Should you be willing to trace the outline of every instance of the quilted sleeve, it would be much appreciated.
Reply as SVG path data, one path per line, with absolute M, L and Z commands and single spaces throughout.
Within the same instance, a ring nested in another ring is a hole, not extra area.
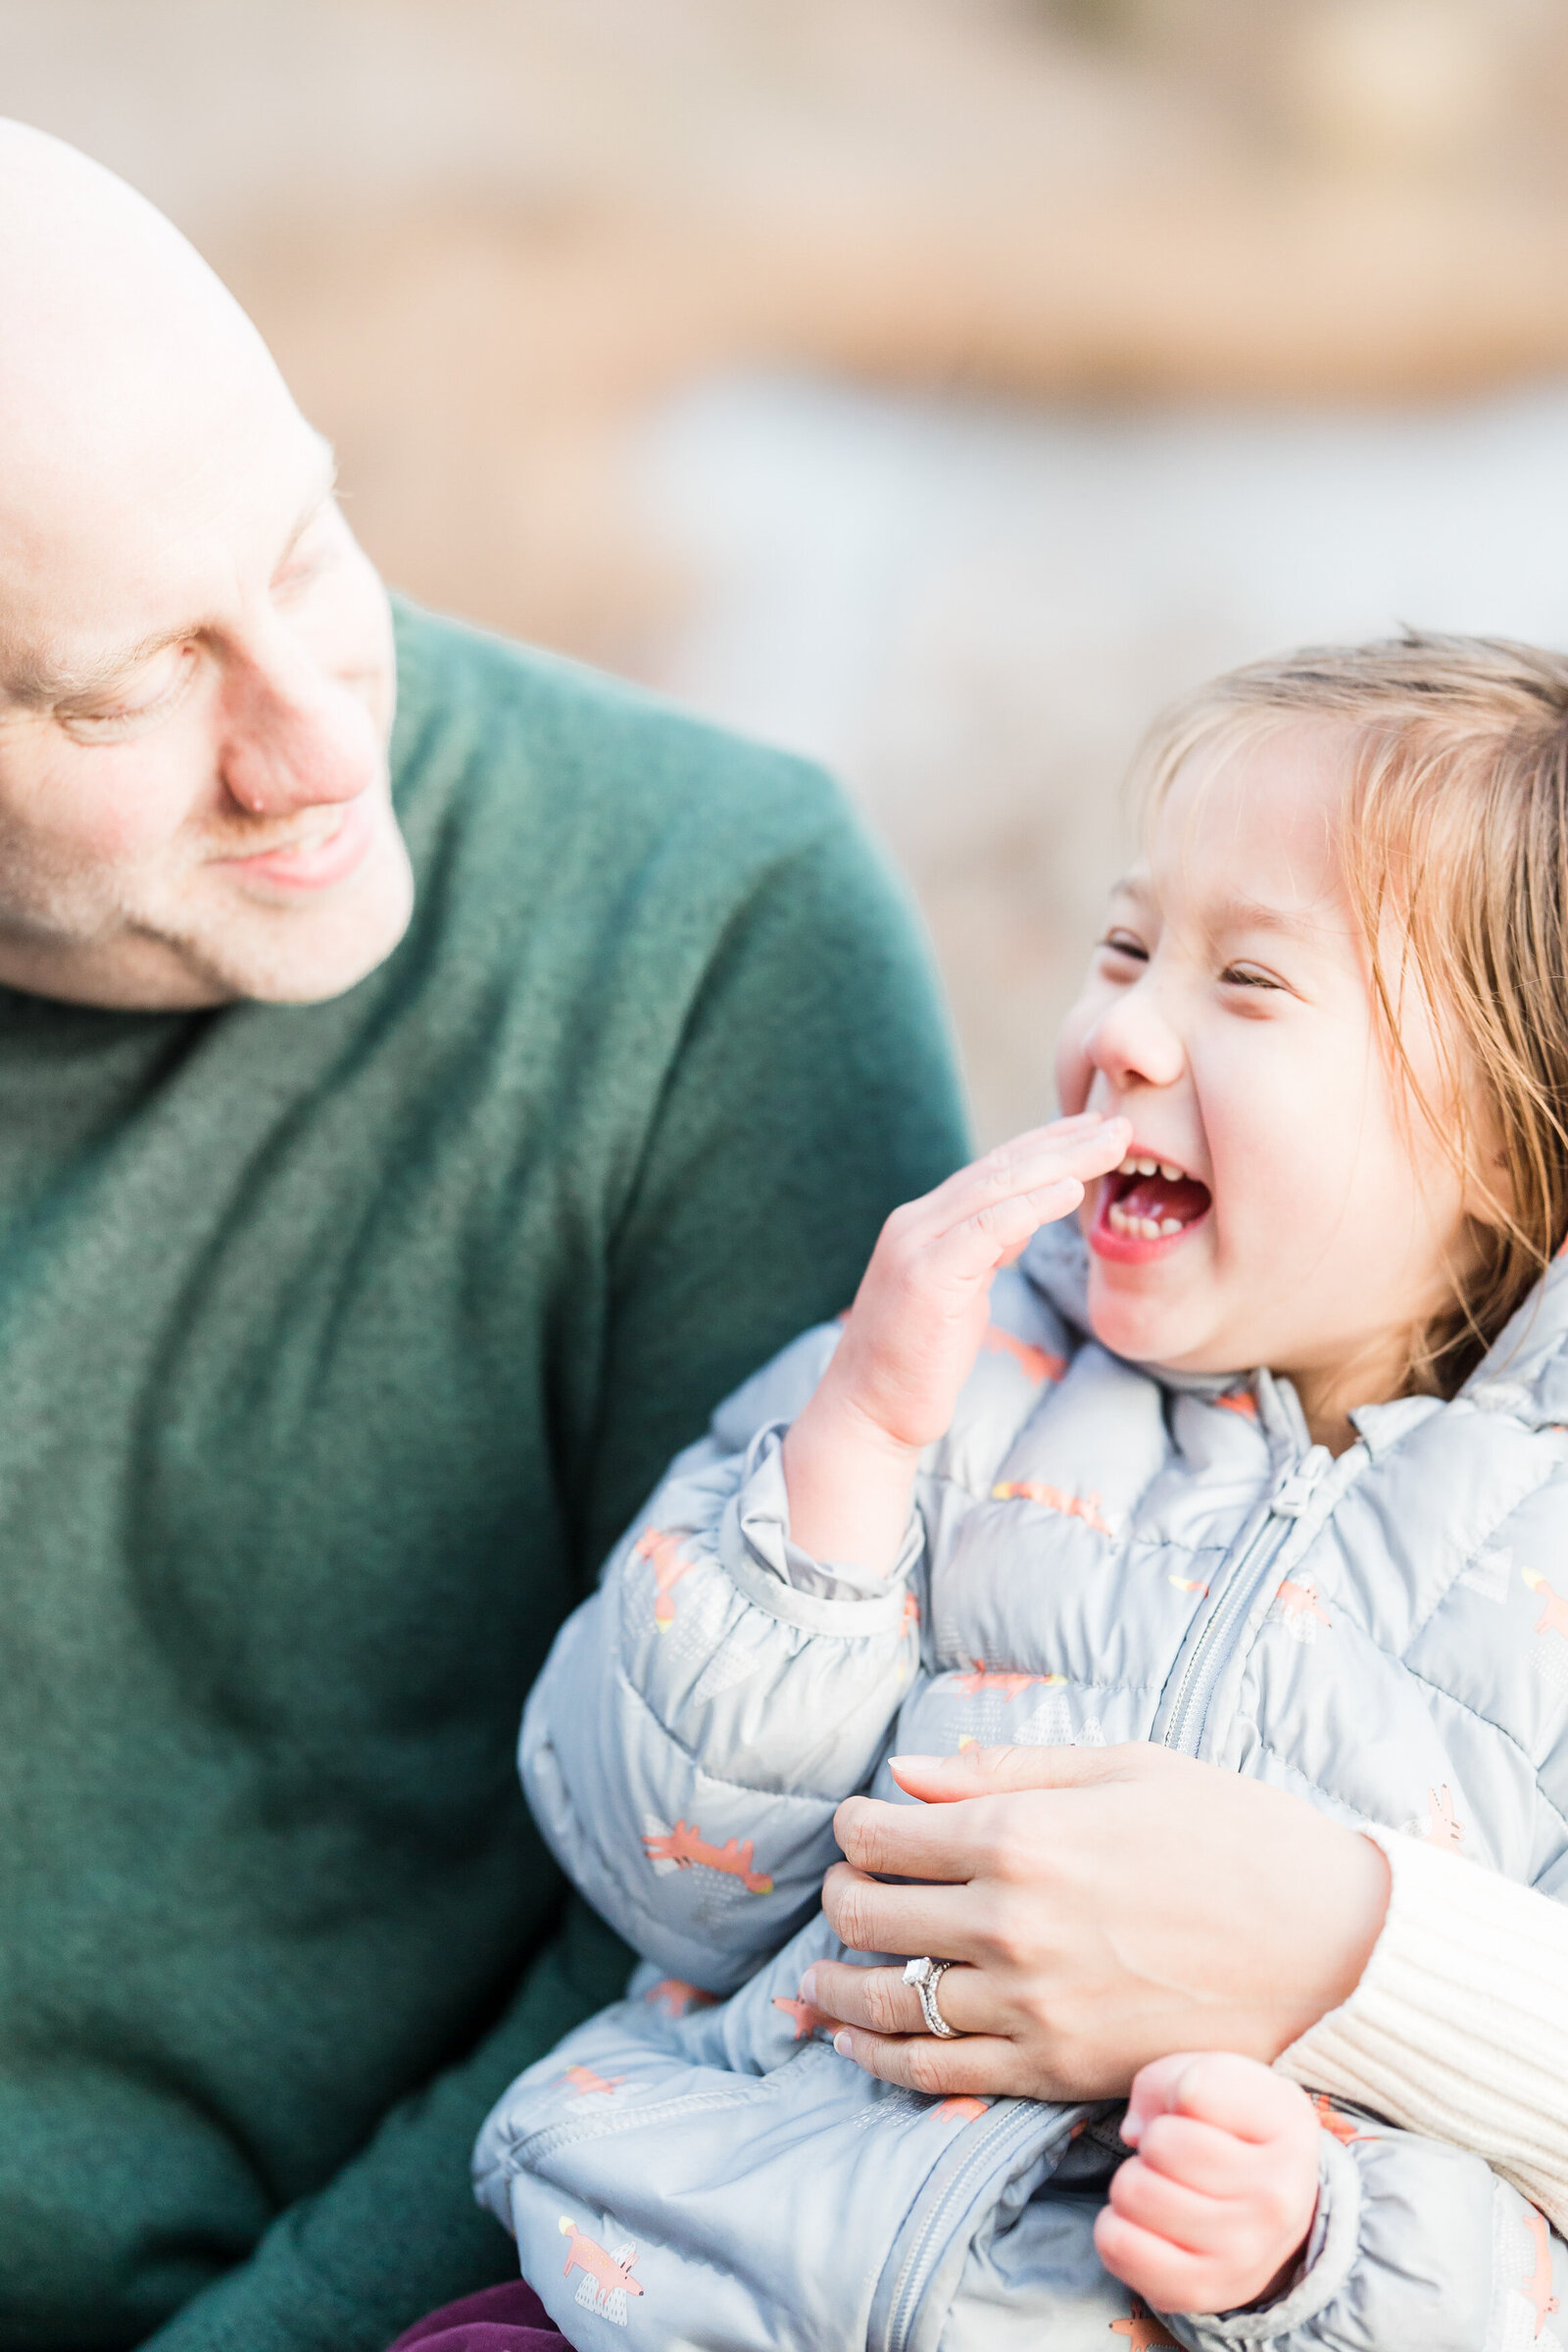
M 1172 2315 L 1164 2325 L 1187 2352 L 1218 2352 L 1231 2347 L 1269 2347 L 1271 2352 L 1479 2352 L 1560 2349 L 1561 2337 L 1548 2324 L 1568 2295 L 1568 2249 L 1541 2212 L 1480 2158 L 1376 2122 L 1334 2112 L 1323 2134 L 1319 2208 L 1304 2272 L 1283 2299 L 1268 2308 L 1219 2316 Z
M 544 1838 L 584 1895 L 638 1950 L 674 1976 L 715 1992 L 735 1987 L 810 1914 L 836 1850 L 831 1826 L 837 1803 L 871 1778 L 918 1661 L 918 1607 L 911 1585 L 924 1563 L 924 1521 L 914 1510 L 894 1575 L 884 1579 L 811 1560 L 791 1543 L 780 1452 L 784 1430 L 813 1390 L 837 1338 L 832 1327 L 807 1334 L 718 1410 L 709 1437 L 677 1458 L 646 1508 L 612 1552 L 598 1591 L 564 1626 L 525 1709 L 518 1753 L 524 1788 Z

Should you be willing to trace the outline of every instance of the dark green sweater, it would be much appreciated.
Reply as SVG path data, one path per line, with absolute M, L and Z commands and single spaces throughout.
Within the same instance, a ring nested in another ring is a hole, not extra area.
M 388 963 L 333 1004 L 134 1016 L 0 995 L 0 2348 L 82 2352 L 151 2340 L 161 2352 L 370 2352 L 425 2307 L 511 2272 L 511 2244 L 472 2207 L 466 2169 L 474 2129 L 507 2079 L 622 1983 L 626 1954 L 586 1913 L 569 1915 L 518 1798 L 512 1756 L 520 1702 L 558 1623 L 661 1467 L 727 1388 L 800 1326 L 846 1302 L 882 1213 L 954 1164 L 962 1141 L 944 1037 L 908 918 L 822 777 L 579 670 L 403 611 L 395 785 L 420 889 L 412 930 Z

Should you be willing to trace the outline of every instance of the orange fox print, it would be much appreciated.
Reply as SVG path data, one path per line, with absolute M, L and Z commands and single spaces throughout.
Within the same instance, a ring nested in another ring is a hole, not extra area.
M 681 1539 L 674 1535 L 651 1529 L 644 1532 L 634 1547 L 634 1556 L 648 1560 L 654 1568 L 656 1589 L 655 1623 L 661 1632 L 666 1631 L 676 1616 L 672 1589 L 697 1565 L 681 1550 Z
M 1032 1383 L 1038 1386 L 1047 1381 L 1059 1381 L 1065 1370 L 1065 1363 L 1062 1357 L 1019 1339 L 994 1322 L 988 1326 L 982 1345 L 988 1351 L 1006 1354 L 1014 1360 Z
M 644 1836 L 643 1841 L 648 1857 L 657 1868 L 702 1866 L 741 1880 L 749 1893 L 760 1895 L 772 1892 L 772 1877 L 754 1871 L 754 1841 L 729 1838 L 721 1848 L 703 1839 L 699 1826 L 677 1821 L 672 1831 L 660 1830 Z
M 1025 1690 L 1035 1687 L 1050 1688 L 1062 1686 L 1067 1678 L 1059 1674 L 1034 1675 L 987 1670 L 983 1660 L 975 1659 L 972 1671 L 956 1679 L 953 1689 L 965 1695 L 977 1695 L 985 1691 L 998 1691 L 1008 1703 Z
M 645 2290 L 633 2275 L 637 2252 L 635 2244 L 627 2243 L 612 2253 L 586 2234 L 569 2216 L 561 2217 L 560 2230 L 568 2239 L 567 2256 L 563 2275 L 569 2277 L 574 2268 L 584 2272 L 575 2299 L 590 2311 L 615 2325 L 626 2326 L 626 2296 L 642 2296 Z
M 1543 1598 L 1543 1612 L 1534 1629 L 1537 1635 L 1553 1633 L 1568 1641 L 1568 1599 L 1558 1595 L 1553 1588 L 1536 1571 L 1525 1569 L 1521 1571 L 1524 1583 Z
M 669 2016 L 677 2021 L 685 2016 L 691 2008 L 714 2005 L 718 1996 L 683 1980 L 663 1979 L 649 1988 L 644 1997 L 650 2005 L 663 2007 Z
M 585 2065 L 573 2064 L 567 2067 L 561 2079 L 580 2094 L 595 2093 L 612 2095 L 625 2079 L 624 2076 L 606 2080 Z
M 1315 1587 L 1308 1582 L 1285 1578 L 1279 1586 L 1275 1598 L 1282 1619 L 1293 1638 L 1299 1642 L 1308 1642 L 1315 1639 L 1319 1626 L 1332 1629 L 1332 1621 L 1322 1606 Z
M 1527 2220 L 1534 2244 L 1534 2261 L 1532 2273 L 1524 2290 L 1531 2299 L 1535 2313 L 1534 2336 L 1539 2338 L 1546 2318 L 1558 2312 L 1559 2303 L 1553 2288 L 1552 2249 L 1548 2225 L 1542 2213 L 1532 2208 L 1528 2210 Z
M 795 2019 L 795 2039 L 807 2038 L 821 2029 L 835 2030 L 835 2021 L 800 1997 L 790 1998 L 774 1995 L 772 2002 L 773 2008 Z
M 1354 2122 L 1335 2109 L 1326 2093 L 1318 2092 L 1311 2095 L 1311 2103 L 1321 2127 L 1343 2145 L 1348 2145 L 1366 2136 L 1357 2130 Z
M 966 2124 L 988 2113 L 991 2102 L 988 2098 L 964 2094 L 959 2094 L 944 2098 L 930 2112 L 938 2120 L 959 2124 Z
M 1159 2320 L 1151 2314 L 1140 2298 L 1134 2297 L 1129 2317 L 1109 2323 L 1109 2331 L 1125 2337 L 1131 2352 L 1181 2352 Z
M 1019 1499 L 1030 1501 L 1059 1514 L 1081 1520 L 1097 1532 L 1109 1536 L 1114 1532 L 1097 1494 L 1078 1496 L 1046 1482 L 1001 1482 L 992 1488 L 992 1497 L 999 1500 Z
M 1258 1419 L 1256 1400 L 1250 1391 L 1244 1389 L 1225 1393 L 1214 1398 L 1215 1405 L 1254 1422 Z
M 1440 1788 L 1428 1788 L 1429 1810 L 1424 1841 L 1454 1852 L 1461 1851 L 1466 1826 L 1456 1818 L 1450 1789 L 1445 1785 Z

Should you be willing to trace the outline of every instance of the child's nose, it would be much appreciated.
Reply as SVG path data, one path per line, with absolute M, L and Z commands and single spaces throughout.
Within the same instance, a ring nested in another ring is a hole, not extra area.
M 1148 979 L 1120 993 L 1096 1024 L 1087 1041 L 1088 1058 L 1119 1093 L 1137 1086 L 1163 1087 L 1175 1083 L 1185 1069 L 1185 1051 L 1179 1032 L 1163 1009 Z

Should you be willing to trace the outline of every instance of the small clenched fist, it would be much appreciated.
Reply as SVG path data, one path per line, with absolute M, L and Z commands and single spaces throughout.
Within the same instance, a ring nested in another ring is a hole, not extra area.
M 1169 2055 L 1143 2068 L 1134 2081 L 1121 2135 L 1137 2152 L 1118 2169 L 1094 2232 L 1104 2267 L 1158 2312 L 1224 2313 L 1280 2294 L 1310 2233 L 1318 2193 L 1319 2122 L 1304 2091 L 1257 2061 L 1229 2052 Z

